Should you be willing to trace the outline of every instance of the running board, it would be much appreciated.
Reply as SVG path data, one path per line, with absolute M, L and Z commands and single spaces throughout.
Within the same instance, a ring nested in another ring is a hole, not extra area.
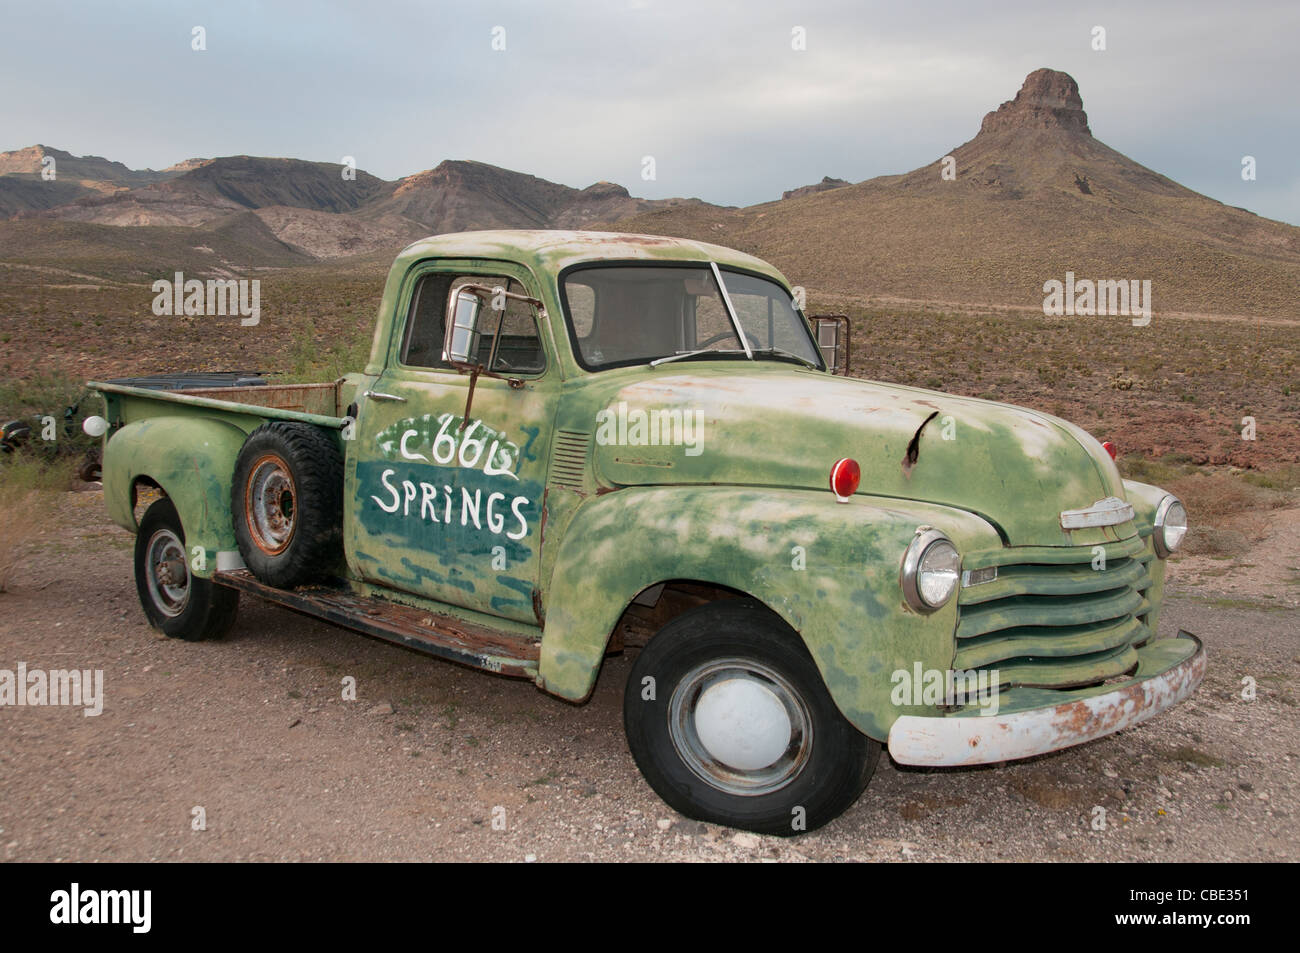
M 309 587 L 296 590 L 283 590 L 261 583 L 248 569 L 217 571 L 213 581 L 231 588 L 257 596 L 294 611 L 382 640 L 402 645 L 423 653 L 505 676 L 533 679 L 537 676 L 541 643 L 537 640 L 514 636 L 450 616 L 399 604 L 378 598 L 359 596 L 343 588 Z

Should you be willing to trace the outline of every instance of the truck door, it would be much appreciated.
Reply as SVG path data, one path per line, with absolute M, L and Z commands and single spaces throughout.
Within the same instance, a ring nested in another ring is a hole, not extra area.
M 462 284 L 487 285 L 537 297 L 527 270 L 502 262 L 434 261 L 413 269 L 404 287 L 383 373 L 362 387 L 345 491 L 345 551 L 353 573 L 375 584 L 521 622 L 537 623 L 534 595 L 539 576 L 543 496 L 559 372 L 547 353 L 533 307 L 508 298 L 499 323 L 484 321 L 480 361 L 513 382 L 479 375 L 466 418 L 470 376 L 446 365 L 442 353 L 446 304 L 451 290 Z

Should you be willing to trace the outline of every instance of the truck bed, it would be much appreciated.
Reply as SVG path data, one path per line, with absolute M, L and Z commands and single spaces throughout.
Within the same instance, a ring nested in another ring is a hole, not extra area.
M 176 390 L 162 390 L 116 383 L 90 381 L 87 386 L 103 394 L 106 400 L 107 418 L 115 425 L 122 425 L 147 417 L 180 411 L 178 405 L 201 410 L 266 419 L 296 420 L 336 429 L 343 426 L 346 407 L 342 405 L 343 379 L 334 382 L 236 387 L 211 387 Z

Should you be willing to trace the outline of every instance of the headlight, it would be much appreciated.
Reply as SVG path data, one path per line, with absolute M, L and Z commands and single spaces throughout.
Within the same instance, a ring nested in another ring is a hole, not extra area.
M 960 556 L 952 542 L 938 530 L 922 526 L 904 554 L 900 580 L 906 602 L 919 612 L 929 613 L 943 606 L 956 591 L 960 578 Z
M 1168 495 L 1163 498 L 1156 512 L 1153 534 L 1153 543 L 1156 554 L 1161 558 L 1166 558 L 1172 553 L 1178 550 L 1187 532 L 1187 515 L 1183 504 L 1175 497 Z

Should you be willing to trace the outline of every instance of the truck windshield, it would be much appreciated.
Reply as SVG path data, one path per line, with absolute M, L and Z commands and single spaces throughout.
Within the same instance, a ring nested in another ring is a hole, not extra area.
M 563 277 L 562 292 L 567 324 L 581 364 L 591 370 L 669 360 L 768 360 L 787 361 L 822 369 L 824 364 L 801 314 L 795 309 L 789 291 L 771 279 L 726 269 L 713 269 L 709 264 L 594 265 L 571 270 Z M 745 334 L 742 343 L 737 327 Z

